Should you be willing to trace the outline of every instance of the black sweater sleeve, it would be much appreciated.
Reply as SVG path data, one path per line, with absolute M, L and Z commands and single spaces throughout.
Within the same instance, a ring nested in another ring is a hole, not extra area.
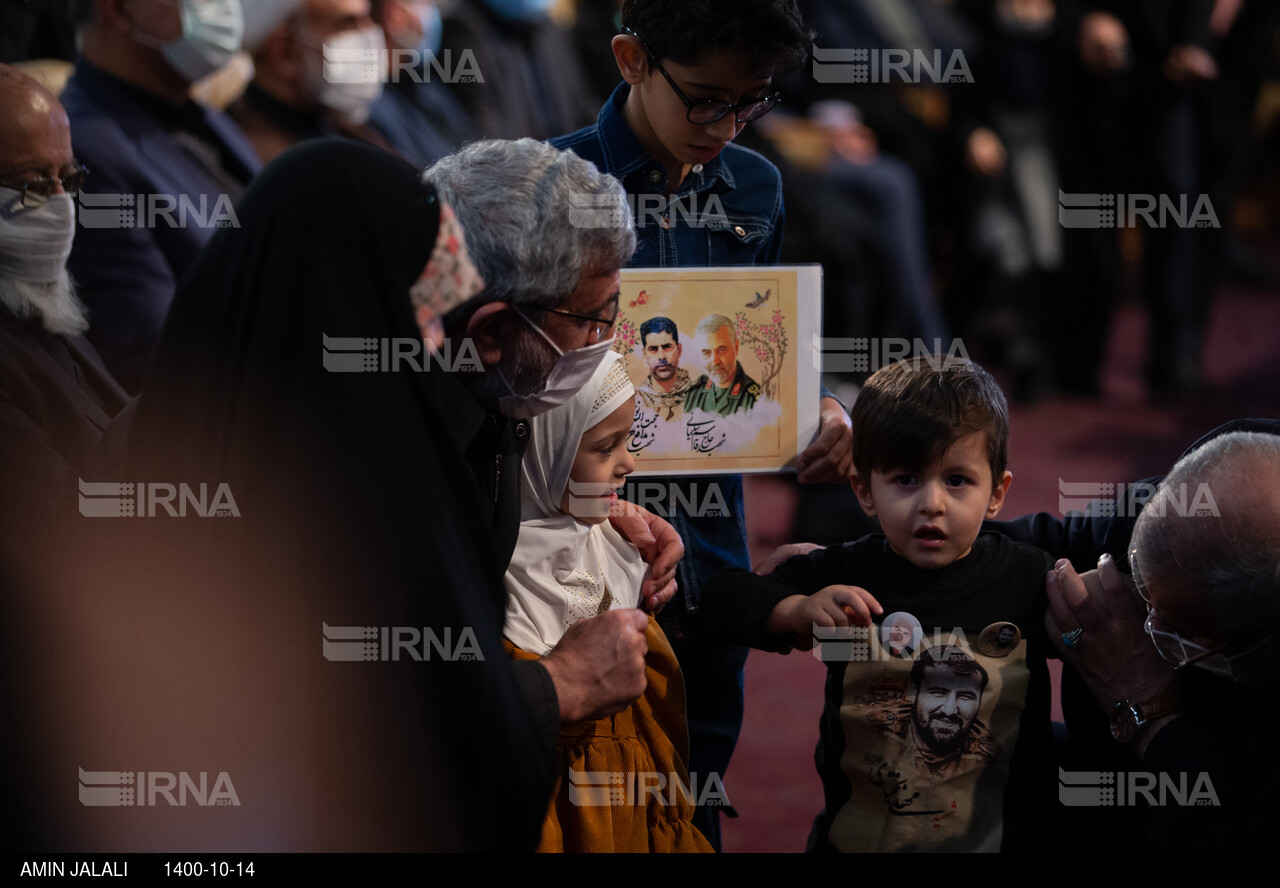
M 828 585 L 839 582 L 840 566 L 848 559 L 846 546 L 835 546 L 792 557 L 767 576 L 760 576 L 744 569 L 730 568 L 718 572 L 704 591 L 703 612 L 707 623 L 717 635 L 728 641 L 771 652 L 790 652 L 794 644 L 794 635 L 767 633 L 765 626 L 774 608 L 783 599 L 796 594 L 811 595 Z

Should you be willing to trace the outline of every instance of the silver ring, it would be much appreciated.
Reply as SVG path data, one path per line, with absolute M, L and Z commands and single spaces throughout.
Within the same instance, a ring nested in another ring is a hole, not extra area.
M 1068 632 L 1064 632 L 1061 636 L 1061 640 L 1064 645 L 1069 648 L 1073 648 L 1077 647 L 1084 632 L 1082 626 Z

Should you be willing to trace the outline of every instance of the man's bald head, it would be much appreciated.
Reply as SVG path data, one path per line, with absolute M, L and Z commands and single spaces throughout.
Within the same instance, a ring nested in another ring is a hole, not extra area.
M 66 113 L 56 97 L 28 75 L 8 65 L 0 65 L 0 179 L 7 182 L 19 182 L 40 176 L 57 177 L 73 162 L 69 122 Z
M 58 334 L 78 334 L 87 330 L 87 319 L 65 265 L 74 232 L 73 208 L 58 184 L 53 186 L 54 194 L 39 206 L 25 205 L 15 192 L 35 179 L 60 180 L 71 174 L 75 167 L 67 115 L 55 96 L 27 75 L 10 66 L 0 64 L 0 182 L 6 183 L 0 214 L 0 304 L 17 318 L 38 321 L 47 331 Z M 44 190 L 30 193 L 48 195 L 48 181 Z
M 1161 617 L 1188 637 L 1195 635 L 1218 641 L 1245 640 L 1268 628 L 1280 630 L 1280 436 L 1261 433 L 1234 432 L 1214 438 L 1178 462 L 1143 509 L 1133 535 L 1143 580 Z

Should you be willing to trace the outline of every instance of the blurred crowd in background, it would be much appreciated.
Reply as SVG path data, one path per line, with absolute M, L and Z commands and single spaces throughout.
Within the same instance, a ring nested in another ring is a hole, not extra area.
M 265 353 L 301 328 L 295 306 L 274 315 L 249 296 L 287 292 L 301 303 L 325 291 L 355 311 L 378 311 L 368 300 L 348 300 L 396 222 L 382 186 L 417 182 L 417 173 L 476 139 L 551 139 L 593 124 L 621 78 L 610 43 L 622 26 L 614 0 L 9 0 L 0 3 L 0 65 L 14 65 L 45 89 L 0 66 L 0 186 L 26 223 L 0 216 L 0 377 L 0 436 L 3 443 L 0 580 L 12 582 L 30 567 L 49 590 L 75 589 L 76 562 L 95 563 L 51 516 L 77 498 L 44 484 L 50 478 L 78 485 L 83 517 L 86 479 L 120 457 L 179 285 L 191 290 L 190 342 L 209 340 L 202 287 L 223 272 L 228 341 L 266 319 Z M 1122 343 L 1142 363 L 1146 396 L 1157 406 L 1202 404 L 1215 393 L 1205 375 L 1205 337 L 1215 294 L 1224 283 L 1280 291 L 1275 245 L 1280 189 L 1280 5 L 1269 0 L 796 0 L 815 36 L 810 61 L 777 83 L 782 103 L 749 124 L 733 136 L 780 168 L 787 212 L 781 262 L 823 265 L 825 337 L 921 343 L 912 352 L 961 353 L 994 370 L 1023 405 L 1059 393 L 1099 401 L 1112 321 L 1125 301 L 1143 306 L 1146 338 Z M 291 583 L 305 600 L 327 580 L 338 602 L 378 577 L 305 577 L 326 572 L 301 556 L 304 569 L 245 580 L 257 563 L 237 564 L 189 618 L 159 580 L 125 601 L 172 611 L 171 626 L 223 620 L 226 638 L 253 628 L 259 653 L 279 643 L 259 600 L 284 610 Z M 834 543 L 872 529 L 843 486 L 807 495 L 792 528 L 787 508 L 753 509 L 753 535 Z M 435 561 L 411 552 L 422 540 L 383 537 L 355 519 L 390 574 L 405 560 L 424 572 L 451 561 L 453 522 L 386 464 L 370 488 L 401 494 L 415 521 L 382 518 L 406 535 L 427 526 L 443 535 Z M 342 149 L 395 177 L 354 185 L 329 162 L 263 169 L 297 142 L 347 138 L 301 151 Z M 77 712 L 108 709 L 55 653 L 26 638 L 5 653 L 14 675 L 38 652 Z M 237 239 L 245 276 L 208 247 L 218 227 L 237 227 L 241 196 L 267 192 L 253 226 L 279 234 L 278 240 Z M 327 755 L 326 710 L 302 727 L 264 692 L 261 707 Z M 826 369 L 825 386 L 849 403 L 878 361 Z M 78 623 L 86 637 L 122 621 L 110 596 L 90 596 Z M 340 553 L 349 516 L 330 506 L 331 492 L 301 485 L 318 506 L 289 509 L 333 522 Z M 415 460 L 423 449 L 403 436 L 395 415 L 357 397 L 354 402 Z M 63 628 L 63 598 L 35 594 L 5 602 Z M 257 352 L 226 349 L 209 362 L 220 382 L 238 383 L 236 360 L 251 366 Z M 1104 446 L 1117 453 L 1163 428 L 1134 413 L 1132 438 L 1108 428 Z M 165 657 L 231 657 L 159 631 Z M 176 698 L 182 685 L 150 662 L 118 683 L 150 681 Z M 365 453 L 365 420 L 343 427 L 335 453 Z M 254 490 L 278 487 L 277 465 L 305 474 L 297 452 L 287 448 Z M 53 559 L 25 541 L 44 535 L 78 551 Z M 350 261 L 349 278 L 326 276 L 321 250 Z M 236 702 L 215 671 L 200 669 L 210 696 Z M 22 684 L 13 694 L 47 719 L 45 697 Z M 188 581 L 185 549 L 166 568 L 173 589 Z M 252 621 L 225 604 L 225 589 L 251 603 Z M 366 737 L 357 726 L 341 736 L 358 759 Z M 337 685 L 337 699 L 366 703 L 355 683 Z M 175 416 L 191 413 L 186 393 L 171 399 Z M 242 684 L 257 686 L 255 670 L 237 663 Z M 380 780 L 397 758 L 367 764 Z M 447 230 L 451 217 L 435 209 L 431 227 Z M 343 199 L 373 222 L 342 214 Z M 298 662 L 315 639 L 297 637 Z M 403 761 L 419 754 L 405 734 Z M 386 694 L 416 692 L 410 680 Z M 447 824 L 453 809 L 427 812 Z M 191 433 L 203 447 L 218 436 Z
M 783 262 L 821 262 L 825 272 L 825 330 L 827 336 L 919 338 L 944 350 L 958 336 L 971 357 L 1007 371 L 1012 395 L 1030 402 L 1053 390 L 1095 396 L 1111 312 L 1122 298 L 1142 299 L 1150 317 L 1145 380 L 1154 398 L 1173 401 L 1205 394 L 1201 342 L 1214 289 L 1223 279 L 1274 286 L 1280 273 L 1261 245 L 1277 223 L 1277 146 L 1280 139 L 1280 7 L 1254 0 L 804 0 L 801 11 L 817 33 L 814 61 L 781 82 L 782 104 L 738 139 L 773 160 L 783 172 L 788 217 Z M 225 45 L 226 65 L 211 74 L 197 65 L 149 92 L 190 86 L 201 112 L 167 116 L 160 125 L 208 162 L 173 174 L 162 191 L 237 195 L 258 168 L 295 141 L 328 134 L 364 139 L 425 167 L 471 138 L 550 138 L 589 124 L 620 78 L 608 42 L 618 31 L 620 3 L 612 0 L 245 0 L 243 46 Z M 0 62 L 16 63 L 64 97 L 79 161 L 90 169 L 85 193 L 135 193 L 127 142 L 112 139 L 104 108 L 148 114 L 146 95 L 112 96 L 111 77 L 139 82 L 120 43 L 134 39 L 132 19 L 161 0 L 98 3 L 34 0 L 0 4 Z M 138 233 L 89 229 L 79 231 L 70 267 L 95 323 L 89 336 L 124 389 L 137 392 L 175 284 L 209 232 L 191 231 L 169 243 L 138 244 Z M 382 84 L 336 83 L 324 76 L 323 50 L 379 50 L 390 66 Z M 1133 195 L 1169 200 L 1163 225 L 1125 224 Z M 1068 225 L 1059 218 L 1080 201 L 1121 214 L 1095 225 Z M 118 261 L 122 248 L 142 257 L 141 268 Z M 217 38 L 216 12 L 206 24 Z

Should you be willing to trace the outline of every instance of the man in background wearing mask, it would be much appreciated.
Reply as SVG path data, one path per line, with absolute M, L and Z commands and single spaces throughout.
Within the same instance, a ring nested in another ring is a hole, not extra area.
M 56 98 L 26 75 L 0 64 L 0 455 L 0 627 L 27 625 L 23 620 L 33 603 L 49 599 L 48 593 L 71 583 L 85 543 L 77 503 L 78 479 L 95 480 L 95 451 L 109 422 L 128 400 L 82 335 L 89 325 L 65 266 L 76 229 L 72 194 L 84 179 L 83 168 L 73 156 L 68 118 Z M 43 704 L 31 692 L 32 684 L 14 679 L 0 695 L 0 706 L 17 725 Z M 30 675 L 31 662 L 14 648 L 23 640 L 17 631 L 0 641 L 6 676 Z M 0 745 L 0 760 L 13 767 L 3 775 L 13 779 L 22 768 L 15 750 L 17 732 L 8 732 Z
M 178 281 L 218 225 L 236 225 L 232 206 L 260 165 L 244 134 L 225 116 L 188 98 L 190 84 L 222 67 L 239 50 L 244 22 L 239 0 L 95 0 L 92 17 L 82 30 L 82 54 L 61 98 L 71 122 L 71 137 L 79 159 L 92 171 L 92 179 L 79 201 L 82 210 L 70 266 L 94 322 L 90 337 L 108 367 L 127 391 L 137 393 L 143 380 Z
M 371 19 L 369 0 L 251 0 L 246 6 L 245 46 L 254 60 L 255 76 L 243 95 L 227 111 L 249 138 L 264 165 L 299 140 L 326 136 L 355 137 L 387 149 L 387 143 L 365 124 L 383 87 L 385 47 L 383 32 Z
M 477 76 L 478 64 L 473 70 L 467 58 L 441 55 L 442 23 L 438 4 L 430 0 L 371 0 L 372 17 L 384 30 L 390 63 L 389 80 L 373 106 L 369 123 L 401 156 L 419 168 L 425 168 L 477 136 L 478 131 L 461 103 L 450 91 L 454 88 L 466 90 L 469 84 L 461 78 Z
M 88 477 L 93 465 L 94 451 L 108 423 L 125 404 L 128 398 L 103 367 L 96 351 L 82 336 L 90 325 L 65 265 L 75 236 L 74 191 L 85 181 L 85 171 L 72 152 L 68 117 L 56 98 L 28 76 L 14 68 L 0 64 L 0 451 L 5 454 L 0 500 L 9 508 L 22 498 L 16 495 L 9 476 L 16 471 L 25 482 L 55 483 L 74 490 L 77 477 Z M 42 499 L 51 492 L 47 487 L 39 491 Z

